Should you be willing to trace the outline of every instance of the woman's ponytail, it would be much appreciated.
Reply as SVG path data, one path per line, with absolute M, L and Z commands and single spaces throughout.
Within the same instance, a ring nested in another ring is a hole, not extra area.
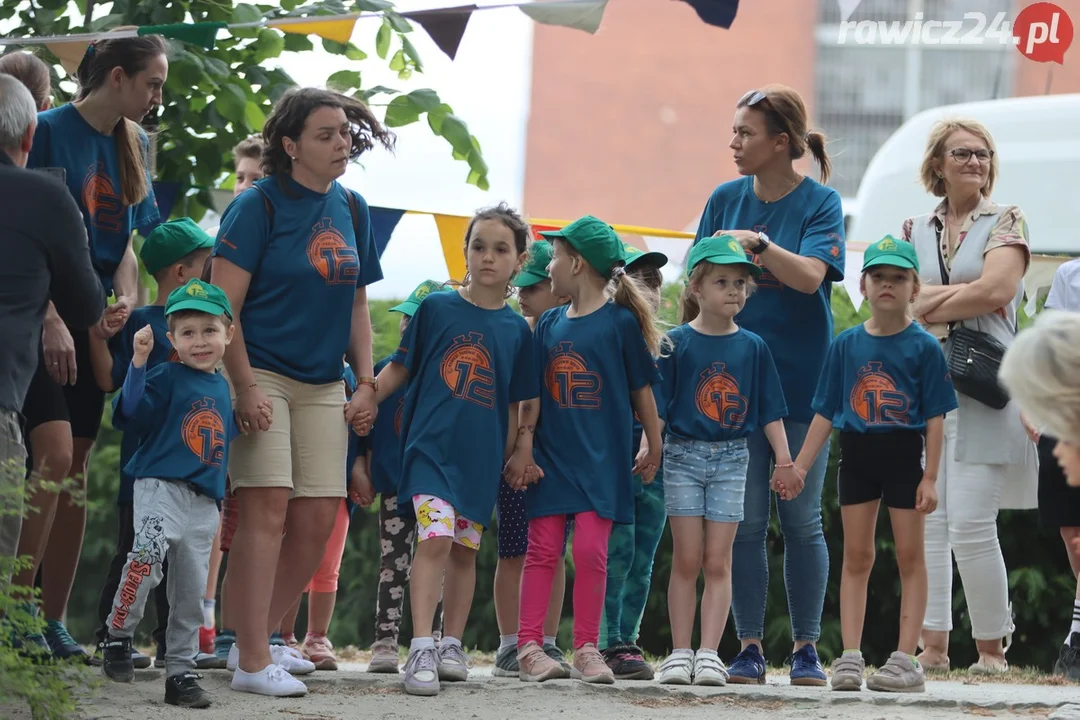
M 147 149 L 144 145 L 145 133 L 138 124 L 126 118 L 121 118 L 112 132 L 117 144 L 122 203 L 127 206 L 137 205 L 149 195 L 150 186 L 148 168 L 149 161 Z
M 831 162 L 826 149 L 826 136 L 821 131 L 808 131 L 805 139 L 807 147 L 819 166 L 820 172 L 821 183 L 826 185 L 831 175 Z
M 639 280 L 630 275 L 620 266 L 616 270 L 613 279 L 615 286 L 613 299 L 616 303 L 629 309 L 634 315 L 637 320 L 648 348 L 654 357 L 658 357 L 661 353 L 667 337 L 658 329 L 652 308 L 647 299 Z

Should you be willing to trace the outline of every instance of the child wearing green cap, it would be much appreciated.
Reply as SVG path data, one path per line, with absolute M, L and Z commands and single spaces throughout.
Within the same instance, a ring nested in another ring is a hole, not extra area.
M 529 682 L 565 677 L 564 669 L 543 651 L 544 625 L 568 519 L 574 519 L 574 662 L 572 675 L 590 683 L 612 683 L 615 678 L 597 648 L 607 577 L 608 540 L 613 522 L 628 523 L 633 519 L 633 475 L 640 472 L 645 482 L 651 482 L 659 465 L 661 448 L 660 423 L 651 386 L 660 380 L 653 357 L 660 352 L 662 337 L 641 286 L 626 273 L 623 243 L 608 224 L 588 215 L 557 231 L 541 233 L 554 245 L 549 270 L 553 293 L 571 298 L 569 305 L 548 311 L 538 322 L 535 333 L 535 353 L 544 384 L 536 433 L 536 458 L 541 478 L 528 489 L 529 542 L 522 582 L 518 639 L 520 678 Z M 633 415 L 636 410 L 646 433 L 636 465 L 633 461 Z M 520 421 L 527 428 L 533 421 L 526 417 Z
M 762 429 L 775 455 L 778 477 L 795 480 L 783 419 L 788 412 L 776 367 L 767 345 L 759 336 L 738 326 L 735 321 L 761 272 L 731 235 L 708 237 L 693 246 L 687 260 L 688 280 L 682 298 L 679 326 L 668 332 L 674 350 L 659 361 L 665 403 L 664 500 L 671 527 L 673 546 L 672 566 L 667 598 L 674 649 L 658 668 L 658 681 L 665 684 L 718 686 L 727 684 L 729 672 L 717 653 L 730 610 L 732 587 L 731 572 L 733 543 L 743 512 L 750 455 L 747 438 Z M 700 603 L 701 629 L 699 650 L 693 651 L 691 642 L 698 602 L 696 583 L 704 570 L 705 584 Z
M 909 309 L 920 291 L 919 264 L 913 244 L 887 236 L 865 250 L 860 289 L 870 305 L 871 319 L 840 334 L 831 345 L 813 402 L 815 416 L 795 464 L 801 476 L 836 428 L 839 432 L 841 458 L 838 485 L 844 536 L 844 557 L 840 594 L 844 653 L 832 663 L 832 690 L 861 690 L 865 665 L 860 649 L 867 599 L 867 585 L 875 555 L 875 532 L 880 502 L 884 501 L 889 510 L 901 583 L 901 606 L 898 650 L 865 681 L 869 689 L 890 692 L 923 692 L 925 672 L 915 656 L 927 603 L 927 579 L 924 555 L 924 520 L 937 506 L 936 480 L 944 439 L 944 416 L 957 408 L 956 394 L 938 341 L 911 319 Z
M 376 494 L 380 495 L 379 518 L 381 557 L 377 595 L 374 642 L 368 672 L 394 674 L 399 673 L 398 650 L 398 637 L 406 589 L 412 564 L 416 525 L 416 517 L 399 513 L 397 490 L 401 474 L 401 424 L 407 385 L 400 388 L 380 402 L 378 415 L 371 431 L 368 458 L 370 465 L 369 483 L 360 504 L 373 502 Z M 425 298 L 431 294 L 454 289 L 433 280 L 426 280 L 416 287 L 405 301 L 388 309 L 400 314 L 399 335 L 403 337 L 410 321 Z M 433 627 L 433 638 L 441 626 L 441 607 L 436 609 Z M 390 363 L 392 356 L 380 360 L 375 367 L 376 376 Z
M 121 575 L 123 580 L 114 597 L 103 648 L 103 673 L 116 682 L 132 682 L 134 675 L 130 644 L 150 590 L 161 582 L 163 564 L 167 559 L 170 570 L 165 703 L 187 707 L 207 707 L 211 702 L 194 672 L 202 614 L 201 603 L 213 540 L 219 527 L 218 505 L 223 497 L 229 440 L 239 432 L 233 417 L 229 385 L 216 368 L 233 334 L 232 311 L 226 295 L 218 288 L 195 278 L 170 294 L 163 310 L 168 327 L 167 337 L 177 354 L 177 361 L 162 363 L 147 372 L 147 363 L 154 346 L 154 328 L 147 323 L 134 334 L 132 358 L 121 390 L 114 400 L 114 422 L 118 428 L 139 438 L 138 446 L 124 470 L 134 478 L 134 542 Z M 269 407 L 262 407 L 263 412 L 269 420 Z
M 122 386 L 135 350 L 134 335 L 147 325 L 153 329 L 154 342 L 147 360 L 148 370 L 176 357 L 168 333 L 165 312 L 166 300 L 172 292 L 198 275 L 214 244 L 214 240 L 189 218 L 181 218 L 157 226 L 144 241 L 140 253 L 143 264 L 156 281 L 158 290 L 155 303 L 133 310 L 129 320 L 118 334 L 107 339 L 97 326 L 90 331 L 90 349 L 95 380 L 102 392 L 111 393 Z M 138 441 L 136 434 L 124 433 L 121 442 L 119 467 L 121 477 L 117 500 L 120 530 L 116 549 L 101 591 L 98 606 L 100 629 L 97 634 L 98 647 L 107 633 L 106 622 L 134 536 L 133 499 L 134 479 L 124 470 L 135 451 Z M 158 624 L 153 636 L 158 648 L 158 660 L 164 664 L 166 646 L 165 637 L 169 608 L 163 583 L 155 594 Z M 150 660 L 136 653 L 138 666 L 148 667 Z M 199 657 L 199 667 L 206 667 L 209 658 Z
M 518 652 L 518 635 L 521 580 L 528 546 L 528 526 L 525 491 L 503 483 L 500 487 L 496 505 L 498 558 L 494 581 L 494 596 L 496 616 L 500 637 L 493 674 L 498 677 L 519 677 Z M 569 302 L 569 298 L 556 296 L 552 291 L 547 267 L 551 260 L 552 246 L 548 241 L 540 240 L 530 243 L 527 260 L 521 271 L 513 278 L 512 283 L 518 290 L 518 302 L 523 316 L 534 331 L 540 317 L 549 310 Z M 570 669 L 563 652 L 557 645 L 557 636 L 564 602 L 566 573 L 565 562 L 559 562 L 556 566 L 549 611 L 544 624 L 544 651 L 569 673 Z M 564 535 L 563 556 L 572 530 L 572 523 L 568 522 Z
M 410 581 L 413 638 L 404 671 L 405 690 L 410 695 L 433 696 L 441 691 L 440 681 L 466 681 L 471 663 L 461 644 L 475 587 L 476 553 L 492 514 L 505 465 L 521 469 L 509 478 L 520 483 L 520 476 L 533 467 L 531 427 L 518 428 L 509 419 L 518 417 L 519 404 L 536 405 L 539 389 L 529 325 L 505 302 L 511 291 L 510 281 L 526 258 L 530 227 L 517 213 L 503 204 L 479 211 L 469 223 L 464 244 L 467 275 L 459 291 L 428 294 L 405 329 L 399 348 L 378 375 L 376 401 L 381 403 L 408 383 L 401 413 L 402 443 L 399 495 L 412 500 L 398 505 L 400 513 L 416 517 L 417 541 Z M 433 624 L 445 575 L 445 611 L 443 637 L 436 646 Z M 362 424 L 369 419 L 360 414 L 352 420 Z
M 653 668 L 644 658 L 642 649 L 637 645 L 641 623 L 649 593 L 654 559 L 667 519 L 664 506 L 663 472 L 660 466 L 652 483 L 644 484 L 639 476 L 634 475 L 634 518 L 631 524 L 614 524 L 609 541 L 606 592 L 599 644 L 602 654 L 616 679 L 649 680 L 654 676 Z M 663 277 L 661 271 L 668 261 L 667 255 L 654 251 L 644 251 L 628 243 L 624 243 L 627 274 L 638 280 L 654 313 L 659 313 L 662 294 Z M 633 448 L 639 448 L 643 429 L 636 415 L 633 422 Z M 653 389 L 660 415 L 663 420 L 663 405 L 659 396 L 660 384 L 654 384 Z

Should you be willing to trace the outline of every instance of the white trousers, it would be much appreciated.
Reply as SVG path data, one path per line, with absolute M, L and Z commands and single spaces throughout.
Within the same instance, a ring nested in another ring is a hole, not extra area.
M 923 626 L 927 631 L 952 631 L 952 605 L 953 555 L 961 577 L 974 639 L 993 640 L 1005 637 L 1014 630 L 1008 591 L 1007 573 L 998 537 L 997 516 L 1009 466 L 956 462 L 957 417 L 954 411 L 945 418 L 945 439 L 937 483 L 938 507 L 925 521 L 925 551 L 928 581 L 928 604 Z

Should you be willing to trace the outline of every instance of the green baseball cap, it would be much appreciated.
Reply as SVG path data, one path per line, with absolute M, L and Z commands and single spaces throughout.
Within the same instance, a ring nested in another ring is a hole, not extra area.
M 610 278 L 614 267 L 626 263 L 622 242 L 611 226 L 594 216 L 587 215 L 572 222 L 560 230 L 552 231 L 542 231 L 541 235 L 548 239 L 561 238 L 567 242 L 599 273 L 606 278 Z
M 423 299 L 430 294 L 446 290 L 453 290 L 453 288 L 444 287 L 444 284 L 433 280 L 425 280 L 415 288 L 405 301 L 389 309 L 389 312 L 399 312 L 411 318 L 415 313 Z
M 688 255 L 686 271 L 688 275 L 699 263 L 704 262 L 719 265 L 741 265 L 747 268 L 755 279 L 759 278 L 762 272 L 761 268 L 747 258 L 746 253 L 741 244 L 731 235 L 724 235 L 705 237 L 692 247 Z
M 549 242 L 540 240 L 531 243 L 528 249 L 528 259 L 522 270 L 511 280 L 511 284 L 519 288 L 529 287 L 550 278 L 547 268 L 551 261 L 553 249 Z
M 637 265 L 652 265 L 659 269 L 666 265 L 668 261 L 668 257 L 662 253 L 654 251 L 644 251 L 628 243 L 624 243 L 623 247 L 625 256 L 626 266 L 628 270 Z
M 152 275 L 185 257 L 196 250 L 213 248 L 215 240 L 189 218 L 181 218 L 158 225 L 145 240 L 140 251 L 140 256 L 148 272 Z
M 886 265 L 919 271 L 919 264 L 917 254 L 913 244 L 896 238 L 888 235 L 867 247 L 864 253 L 863 271 L 875 266 Z
M 165 307 L 166 316 L 178 311 L 191 310 L 216 315 L 224 314 L 233 319 L 231 305 L 226 295 L 219 287 L 202 281 L 198 279 L 192 279 L 185 285 L 176 289 L 169 294 Z

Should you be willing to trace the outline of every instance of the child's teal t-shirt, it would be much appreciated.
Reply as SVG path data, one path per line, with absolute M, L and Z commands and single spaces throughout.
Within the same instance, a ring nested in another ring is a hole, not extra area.
M 250 285 L 239 316 L 251 365 L 307 384 L 327 384 L 341 379 L 345 354 L 352 329 L 352 316 L 356 290 L 383 279 L 367 204 L 358 194 L 359 234 L 354 229 L 346 188 L 335 182 L 327 193 L 317 193 L 284 176 L 267 176 L 233 200 L 224 213 L 213 253 L 251 273 Z M 274 214 L 272 224 L 261 191 L 270 199 Z
M 918 431 L 925 430 L 927 418 L 942 416 L 958 407 L 956 395 L 939 341 L 912 322 L 904 331 L 890 336 L 873 336 L 860 324 L 841 333 L 830 348 L 813 403 L 814 412 L 831 420 L 835 429 L 848 432 L 877 433 L 902 429 Z
M 741 328 L 729 335 L 713 336 L 701 333 L 687 325 L 681 325 L 667 333 L 673 344 L 670 354 L 659 359 L 658 366 L 663 379 L 663 395 L 667 400 L 666 418 L 668 431 L 681 437 L 710 442 L 728 441 L 746 437 L 758 429 L 788 414 L 781 383 L 769 349 L 762 339 L 753 333 Z
M 374 487 L 377 492 L 384 495 L 397 493 L 401 472 L 401 453 L 402 419 L 407 388 L 407 384 L 380 402 L 376 419 L 370 435 L 372 452 L 371 463 L 371 474 Z M 390 361 L 389 357 L 379 361 L 374 370 L 376 376 Z

